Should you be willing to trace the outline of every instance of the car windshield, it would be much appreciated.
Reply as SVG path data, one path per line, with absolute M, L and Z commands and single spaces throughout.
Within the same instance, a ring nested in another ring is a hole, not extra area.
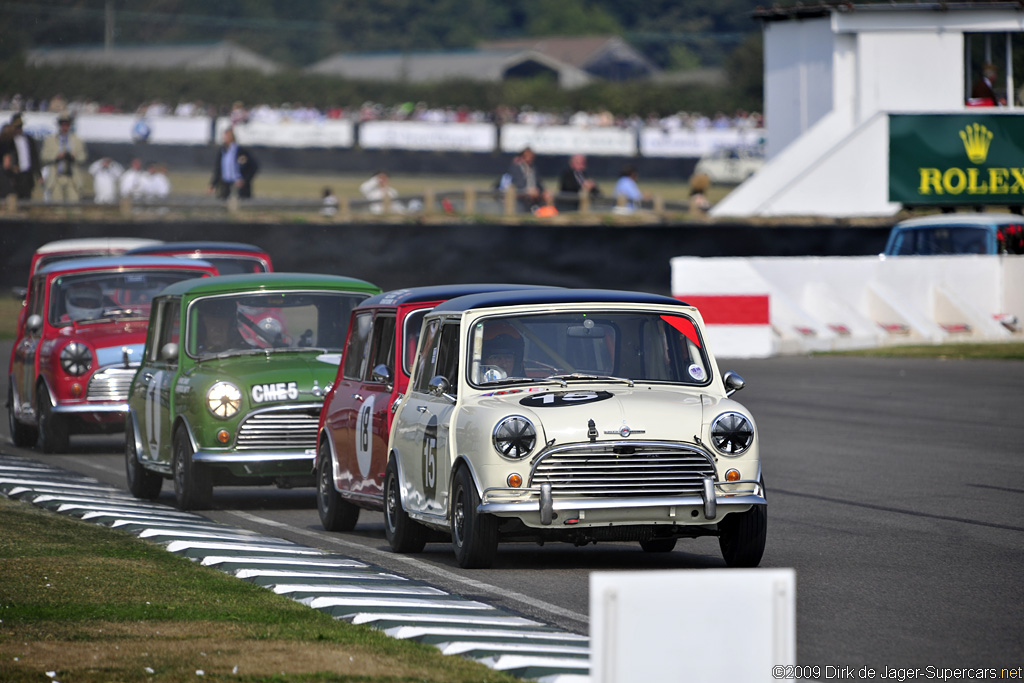
M 50 323 L 57 326 L 126 318 L 149 319 L 152 298 L 169 285 L 183 280 L 197 277 L 200 273 L 193 270 L 124 270 L 106 272 L 98 271 L 60 276 L 54 279 L 48 314 Z
M 351 310 L 367 296 L 359 293 L 302 291 L 279 293 L 244 293 L 198 299 L 189 307 L 187 354 L 199 358 L 243 354 L 251 352 L 278 352 L 299 351 L 342 352 Z
M 937 227 L 933 226 L 900 230 L 895 239 L 892 252 L 895 255 L 935 255 L 980 254 L 990 253 L 987 247 L 988 230 L 982 227 L 962 226 Z
M 218 256 L 206 255 L 199 257 L 214 265 L 221 275 L 247 274 L 250 273 L 263 273 L 268 271 L 265 263 L 256 257 L 217 255 Z
M 622 312 L 591 311 L 528 315 L 483 319 L 471 330 L 469 375 L 471 384 L 487 386 L 548 379 L 563 382 L 612 381 L 705 384 L 710 380 L 709 364 L 702 348 L 703 343 L 694 321 L 685 315 L 638 311 Z

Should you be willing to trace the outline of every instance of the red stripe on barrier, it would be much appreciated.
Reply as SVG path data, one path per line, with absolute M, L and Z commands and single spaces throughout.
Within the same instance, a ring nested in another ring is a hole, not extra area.
M 770 325 L 769 295 L 677 295 L 676 298 L 696 307 L 707 325 Z

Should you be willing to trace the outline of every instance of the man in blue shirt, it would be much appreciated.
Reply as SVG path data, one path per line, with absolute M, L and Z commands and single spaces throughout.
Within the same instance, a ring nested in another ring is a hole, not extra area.
M 218 152 L 210 185 L 210 191 L 215 192 L 218 198 L 225 199 L 230 196 L 233 188 L 237 191 L 237 196 L 241 199 L 252 198 L 252 181 L 258 170 L 258 164 L 252 154 L 247 148 L 239 146 L 236 141 L 233 129 L 227 128 L 223 135 L 223 143 Z

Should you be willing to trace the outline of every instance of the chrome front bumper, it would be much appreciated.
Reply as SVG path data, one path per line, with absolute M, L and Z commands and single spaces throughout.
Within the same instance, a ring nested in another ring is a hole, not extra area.
M 193 461 L 226 468 L 240 476 L 256 476 L 309 475 L 313 469 L 315 454 L 292 451 L 217 451 L 197 450 L 192 457 Z
M 766 505 L 763 488 L 758 480 L 746 480 L 718 483 L 708 477 L 703 477 L 701 495 L 642 497 L 575 497 L 568 498 L 554 497 L 550 483 L 536 488 L 489 488 L 484 491 L 476 512 L 501 516 L 518 516 L 539 514 L 540 523 L 545 526 L 552 524 L 557 512 L 578 512 L 582 520 L 588 511 L 622 511 L 627 518 L 628 513 L 647 510 L 653 513 L 658 508 L 665 508 L 665 521 L 687 523 L 676 514 L 678 508 L 702 510 L 704 519 L 697 523 L 706 523 L 717 519 L 720 513 L 744 511 L 754 505 Z M 741 487 L 740 491 L 731 490 Z
M 122 416 L 126 416 L 128 412 L 128 404 L 123 402 L 119 403 L 86 403 L 73 403 L 72 404 L 62 403 L 55 404 L 52 409 L 54 413 L 59 414 L 119 414 Z

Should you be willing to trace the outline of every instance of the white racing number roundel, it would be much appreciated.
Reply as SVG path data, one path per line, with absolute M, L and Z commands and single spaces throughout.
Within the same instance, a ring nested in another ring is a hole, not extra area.
M 560 407 L 590 403 L 606 400 L 613 396 L 610 392 L 604 391 L 589 392 L 585 391 L 573 391 L 571 392 L 547 392 L 542 394 L 525 397 L 518 402 L 522 405 L 533 408 Z
M 359 408 L 355 433 L 355 449 L 360 473 L 365 479 L 368 475 L 372 458 L 373 440 L 373 422 L 375 395 L 371 394 L 365 402 Z

